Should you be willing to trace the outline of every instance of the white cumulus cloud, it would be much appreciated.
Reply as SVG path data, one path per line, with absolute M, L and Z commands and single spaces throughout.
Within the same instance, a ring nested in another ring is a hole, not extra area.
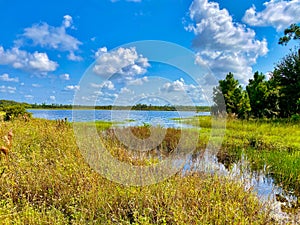
M 78 50 L 80 45 L 83 44 L 79 40 L 72 36 L 67 33 L 66 29 L 72 27 L 73 20 L 71 16 L 65 15 L 63 20 L 62 25 L 57 27 L 49 25 L 44 22 L 39 24 L 35 24 L 30 27 L 24 29 L 23 37 L 26 39 L 31 40 L 34 45 L 44 47 L 61 51 L 65 51 L 69 52 L 68 59 L 71 60 L 77 61 L 81 60 L 81 57 L 75 55 L 74 51 Z
M 134 94 L 134 91 L 127 88 L 128 87 L 124 87 L 120 89 L 120 93 L 123 94 Z
M 13 68 L 18 69 L 27 70 L 37 72 L 48 72 L 55 71 L 59 65 L 55 62 L 49 59 L 47 54 L 46 53 L 42 53 L 35 51 L 34 53 L 30 53 L 26 51 L 20 49 L 16 47 L 14 47 L 10 49 L 5 50 L 1 45 L 0 48 L 0 65 L 11 65 Z
M 69 85 L 65 87 L 65 90 L 72 91 L 77 91 L 81 88 L 80 87 L 79 85 Z
M 70 75 L 66 73 L 65 74 L 61 74 L 60 77 L 61 80 L 70 80 Z
M 274 27 L 278 32 L 286 28 L 291 24 L 300 22 L 300 0 L 283 1 L 285 0 L 271 0 L 262 4 L 266 7 L 261 11 L 257 13 L 256 8 L 254 5 L 246 11 L 242 21 L 252 26 L 260 26 L 264 27 L 266 26 L 270 26 Z
M 32 87 L 38 88 L 42 86 L 39 84 L 34 83 L 33 82 Z
M 189 85 L 185 83 L 184 79 L 182 78 L 178 79 L 180 80 L 176 80 L 172 82 L 169 82 L 165 83 L 161 89 L 161 91 L 172 92 L 180 92 L 184 91 L 189 92 L 192 90 L 196 89 L 196 87 L 192 84 Z
M 149 81 L 148 77 L 145 76 L 145 77 L 134 79 L 129 79 L 127 82 L 128 85 L 143 85 L 144 83 Z
M 6 73 L 2 75 L 0 75 L 0 79 L 1 81 L 12 82 L 19 82 L 19 78 L 15 77 L 17 78 L 13 78 L 8 75 L 10 74 L 6 74 Z
M 216 79 L 223 79 L 228 72 L 233 72 L 235 75 L 241 82 L 246 83 L 252 75 L 252 69 L 251 65 L 255 64 L 258 57 L 266 55 L 268 51 L 266 39 L 258 40 L 255 38 L 256 34 L 253 30 L 240 23 L 234 22 L 232 17 L 226 9 L 221 9 L 218 3 L 205 0 L 194 0 L 190 7 L 189 12 L 190 17 L 193 22 L 186 27 L 186 30 L 194 32 L 195 36 L 193 42 L 193 46 L 197 51 L 197 56 L 195 62 L 201 64 L 206 64 L 218 78 Z
M 108 80 L 109 81 L 104 81 L 103 83 L 99 84 L 91 83 L 91 85 L 93 88 L 97 88 L 100 89 L 105 88 L 109 90 L 114 90 L 115 88 L 113 83 L 112 82 Z
M 182 79 L 178 80 L 177 80 L 171 83 L 169 82 L 164 84 L 163 89 L 161 90 L 169 92 L 184 91 L 185 89 L 185 87 L 184 80 Z
M 147 58 L 146 58 L 141 55 L 139 55 L 134 47 L 128 48 L 123 48 L 121 47 L 115 50 L 108 52 L 103 52 L 100 57 L 96 61 L 96 63 L 93 69 L 94 72 L 99 75 L 108 77 L 112 75 L 117 73 L 121 75 L 127 76 L 131 76 L 140 75 L 146 73 L 147 69 L 150 65 Z
M 67 58 L 72 61 L 82 61 L 83 59 L 81 56 L 75 55 L 76 54 L 72 51 L 68 54 Z
M 66 15 L 62 18 L 64 18 L 63 22 L 63 26 L 67 28 L 71 27 L 73 23 L 73 20 L 71 16 L 70 15 Z
M 95 58 L 97 58 L 101 56 L 102 54 L 107 52 L 107 47 L 102 47 L 98 49 L 95 53 Z
M 46 53 L 44 53 L 34 52 L 29 62 L 29 66 L 35 70 L 42 71 L 53 71 L 56 69 L 57 65 L 57 63 L 50 61 Z
M 31 95 L 25 95 L 24 97 L 28 99 L 33 99 L 35 97 Z
M 16 92 L 16 87 L 6 86 L 2 85 L 1 87 L 0 85 L 0 92 L 4 93 L 8 93 L 13 94 Z

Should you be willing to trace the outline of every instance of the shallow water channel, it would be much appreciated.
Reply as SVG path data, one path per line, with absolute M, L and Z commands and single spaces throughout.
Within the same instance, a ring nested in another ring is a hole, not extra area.
M 230 165 L 230 168 L 226 167 L 215 154 L 208 150 L 206 150 L 203 155 L 195 154 L 197 155 L 191 155 L 184 166 L 183 171 L 189 171 L 202 172 L 224 176 L 229 177 L 230 179 L 243 182 L 246 190 L 253 190 L 264 204 L 271 206 L 271 215 L 275 220 L 281 224 L 300 224 L 300 213 L 296 214 L 284 212 L 283 207 L 290 207 L 293 203 L 297 201 L 297 197 L 296 197 L 291 194 L 286 194 L 283 189 L 277 186 L 272 178 L 266 174 L 265 168 L 261 171 L 257 172 L 250 169 L 250 165 L 244 154 L 239 161 Z

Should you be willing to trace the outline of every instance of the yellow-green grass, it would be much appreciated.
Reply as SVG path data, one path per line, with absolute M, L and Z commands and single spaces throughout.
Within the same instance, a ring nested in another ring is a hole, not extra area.
M 6 113 L 2 111 L 0 111 L 0 121 L 2 121 Z
M 16 119 L 12 122 L 0 122 L 0 144 L 6 144 L 1 140 L 11 128 L 14 134 L 13 144 L 7 161 L 1 154 L 0 165 L 0 224 L 274 224 L 269 215 L 268 207 L 259 202 L 255 195 L 248 190 L 246 191 L 243 185 L 224 178 L 196 173 L 187 175 L 183 177 L 180 173 L 160 183 L 142 187 L 128 187 L 114 183 L 102 177 L 91 169 L 81 155 L 76 144 L 71 124 L 58 124 L 57 122 L 37 119 L 32 119 L 28 122 Z
M 222 146 L 217 153 L 220 161 L 229 167 L 231 163 L 239 161 L 242 154 L 247 157 L 253 170 L 261 170 L 266 169 L 266 174 L 270 175 L 274 179 L 276 184 L 284 188 L 285 192 L 293 191 L 296 196 L 300 197 L 300 123 L 293 122 L 289 120 L 242 120 L 228 119 L 226 122 L 226 129 L 224 137 L 218 135 L 211 137 L 211 117 L 197 117 L 184 120 L 184 122 L 202 127 L 201 134 L 202 140 L 210 141 L 213 142 L 219 138 L 223 139 L 222 142 Z M 300 199 L 297 206 L 300 207 Z M 218 130 L 218 128 L 213 129 Z

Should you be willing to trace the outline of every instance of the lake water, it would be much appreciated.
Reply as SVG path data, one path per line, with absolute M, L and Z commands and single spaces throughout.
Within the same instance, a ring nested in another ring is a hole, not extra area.
M 145 111 L 123 110 L 60 110 L 48 110 L 32 109 L 27 111 L 32 113 L 34 118 L 40 118 L 52 120 L 62 119 L 66 118 L 70 121 L 82 122 L 91 121 L 99 121 L 126 122 L 126 125 L 131 126 L 138 126 L 146 124 L 154 125 L 158 125 L 164 127 L 187 127 L 187 125 L 183 125 L 178 121 L 172 119 L 177 118 L 185 118 L 194 116 L 205 115 L 210 115 L 210 112 L 205 112 L 183 111 Z

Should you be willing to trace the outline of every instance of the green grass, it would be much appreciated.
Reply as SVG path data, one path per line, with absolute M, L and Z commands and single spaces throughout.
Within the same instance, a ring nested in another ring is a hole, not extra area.
M 160 183 L 141 187 L 128 187 L 114 183 L 102 177 L 90 168 L 83 158 L 77 146 L 71 124 L 58 124 L 57 122 L 38 119 L 31 119 L 28 123 L 17 119 L 12 122 L 0 122 L 0 144 L 6 144 L 1 140 L 11 128 L 14 133 L 13 144 L 7 161 L 1 154 L 0 163 L 0 224 L 7 224 L 274 224 L 269 215 L 268 207 L 260 202 L 250 190 L 245 191 L 243 184 L 234 182 L 225 178 L 197 173 L 189 174 L 185 176 L 178 174 Z M 110 124 L 98 123 L 96 128 L 103 131 L 108 128 Z M 113 142 L 110 151 L 114 153 L 116 157 L 121 157 L 125 152 L 119 153 L 113 151 Z M 147 131 L 136 129 L 136 135 L 143 135 Z M 175 142 L 166 140 L 166 144 Z M 113 136 L 108 137 L 113 140 Z
M 300 197 L 300 123 L 294 122 L 290 120 L 251 120 L 245 121 L 240 120 L 228 119 L 226 123 L 226 129 L 221 148 L 218 153 L 218 159 L 228 167 L 233 163 L 239 161 L 242 155 L 246 156 L 250 163 L 251 169 L 254 171 L 261 171 L 265 166 L 267 175 L 269 175 L 274 179 L 276 184 L 284 189 L 287 193 L 291 191 L 297 196 Z M 198 117 L 183 120 L 186 123 L 201 127 L 201 134 L 202 140 L 210 141 L 213 142 L 218 139 L 218 136 L 210 137 L 211 133 L 211 117 Z M 295 207 L 300 209 L 300 199 Z

